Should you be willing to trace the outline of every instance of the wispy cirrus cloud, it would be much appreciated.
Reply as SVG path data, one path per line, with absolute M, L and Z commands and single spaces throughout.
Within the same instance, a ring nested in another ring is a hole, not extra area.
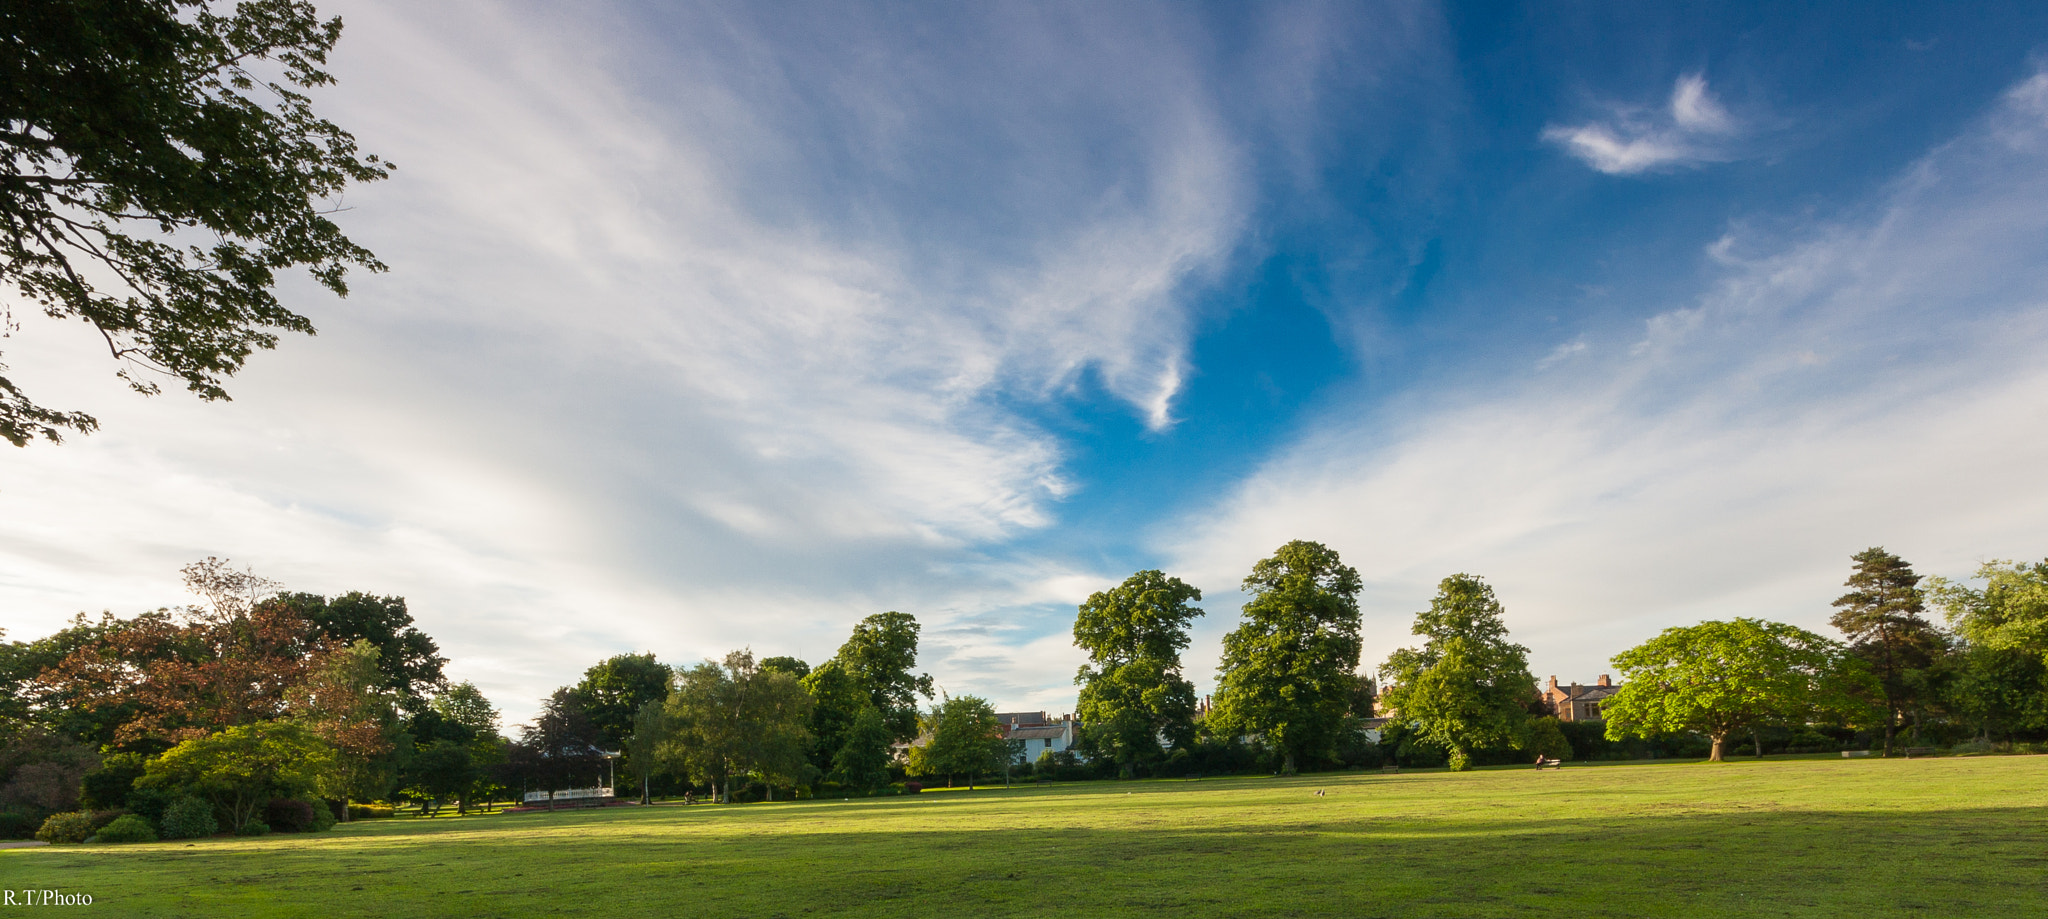
M 1724 272 L 1691 302 L 1554 349 L 1538 368 L 1362 414 L 1332 412 L 1216 508 L 1194 514 L 1166 540 L 1176 572 L 1199 584 L 1225 584 L 1288 538 L 1326 541 L 1367 577 L 1367 666 L 1412 640 L 1407 625 L 1445 575 L 1465 570 L 1495 583 L 1538 672 L 1588 676 L 1607 670 L 1605 659 L 1670 625 L 1731 616 L 1765 616 L 1823 630 L 1852 553 L 1874 544 L 1899 552 L 1928 574 L 1964 575 L 1982 558 L 2038 553 L 2048 501 L 2037 480 L 2048 458 L 2048 155 L 2048 73 L 2018 83 L 1964 134 L 1938 146 L 1868 202 L 1863 219 L 1772 235 L 1737 229 L 1703 253 Z M 1207 622 L 1189 659 L 1206 660 L 1230 619 Z
M 1612 106 L 1607 117 L 1578 125 L 1552 125 L 1543 130 L 1542 139 L 1558 145 L 1597 171 L 1621 176 L 1675 167 L 1725 161 L 1735 157 L 1730 143 L 1742 127 L 1711 91 L 1703 74 L 1693 73 L 1678 78 L 1666 105 L 1661 108 L 1638 106 Z

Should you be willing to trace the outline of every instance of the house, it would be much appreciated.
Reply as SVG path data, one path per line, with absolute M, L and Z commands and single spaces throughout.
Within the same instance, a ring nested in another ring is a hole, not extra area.
M 1018 763 L 1032 763 L 1047 752 L 1063 752 L 1072 747 L 1078 738 L 1078 719 L 1071 713 L 1062 715 L 1057 721 L 1048 718 L 1045 711 L 998 713 L 997 720 L 1005 726 L 1006 739 L 1023 741 L 1023 748 Z
M 1603 717 L 1601 713 L 1603 703 L 1618 691 L 1619 687 L 1611 682 L 1609 674 L 1601 674 L 1594 685 L 1584 686 L 1575 682 L 1561 687 L 1555 675 L 1551 676 L 1542 696 L 1545 707 L 1561 721 L 1601 721 Z

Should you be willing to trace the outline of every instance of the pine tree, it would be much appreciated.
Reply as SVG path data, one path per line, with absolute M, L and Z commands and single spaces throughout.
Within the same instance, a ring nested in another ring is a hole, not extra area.
M 1852 652 L 1865 660 L 1878 680 L 1884 707 L 1884 754 L 1890 756 L 1901 713 L 1913 699 L 1913 674 L 1928 667 L 1942 646 L 1942 635 L 1921 615 L 1926 607 L 1918 585 L 1921 579 L 1901 557 L 1874 546 L 1854 556 L 1855 571 L 1844 584 L 1851 589 L 1832 604 L 1839 609 L 1830 622 L 1847 637 Z

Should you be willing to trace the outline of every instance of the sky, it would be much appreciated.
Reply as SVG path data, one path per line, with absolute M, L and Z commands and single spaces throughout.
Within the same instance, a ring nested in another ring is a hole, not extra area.
M 215 555 L 300 591 L 399 595 L 451 662 L 517 722 L 603 657 L 647 650 L 680 665 L 736 649 L 824 661 L 864 615 L 899 609 L 923 624 L 920 664 L 950 695 L 980 694 L 1002 710 L 1072 710 L 1074 605 L 1136 571 L 1158 567 L 1205 593 L 1185 666 L 1205 693 L 1252 564 L 1292 538 L 1324 542 L 1361 572 L 1365 673 L 1402 645 L 1443 577 L 1465 571 L 1492 583 L 1536 676 L 1592 682 L 1612 656 L 1670 626 L 1749 615 L 1823 631 L 1855 551 L 1883 545 L 1926 574 L 1965 579 L 1984 560 L 2048 557 L 2048 5 L 2024 3 L 1627 4 L 810 4 L 355 0 L 318 108 L 399 170 L 338 200 L 342 228 L 391 266 L 335 299 L 303 277 L 282 281 L 284 299 L 320 329 L 253 358 L 222 403 L 128 393 L 90 331 L 21 309 L 0 349 L 15 381 L 43 404 L 98 415 L 99 433 L 0 453 L 0 626 L 13 641 L 50 633 L 79 611 L 127 614 L 187 602 L 178 569 Z

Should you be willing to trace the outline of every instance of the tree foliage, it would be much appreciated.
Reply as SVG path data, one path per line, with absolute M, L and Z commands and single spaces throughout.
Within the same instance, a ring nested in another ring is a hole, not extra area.
M 634 729 L 634 721 L 643 705 L 649 702 L 660 702 L 666 698 L 673 673 L 672 668 L 658 661 L 653 653 L 616 655 L 589 668 L 574 689 L 583 700 L 584 708 L 600 734 L 607 749 L 621 750 Z
M 810 720 L 812 701 L 796 678 L 785 672 L 760 670 L 750 651 L 732 651 L 720 663 L 706 661 L 680 674 L 666 704 L 667 739 L 656 754 L 671 770 L 724 788 L 725 800 L 730 801 L 734 778 L 755 774 L 770 786 L 799 784 L 809 781 Z
M 1509 641 L 1502 608 L 1491 586 L 1475 576 L 1461 573 L 1443 579 L 1428 611 L 1418 613 L 1412 632 L 1427 639 L 1421 649 L 1402 649 L 1392 653 L 1380 671 L 1388 685 L 1380 703 L 1404 722 L 1414 724 L 1421 740 L 1449 749 L 1452 769 L 1468 768 L 1473 750 L 1491 746 L 1523 746 L 1528 728 L 1528 704 L 1534 681 L 1527 668 L 1528 648 Z
M 921 775 L 965 775 L 971 789 L 977 775 L 1002 771 L 1012 756 L 1004 728 L 990 703 L 974 695 L 947 698 L 920 721 L 920 743 L 912 745 L 908 755 L 910 773 Z
M 1303 757 L 1331 755 L 1357 683 L 1356 671 L 1360 652 L 1360 616 L 1356 598 L 1362 586 L 1357 570 L 1342 564 L 1337 553 L 1317 543 L 1298 540 L 1282 545 L 1273 557 L 1258 561 L 1242 586 L 1253 598 L 1243 606 L 1243 624 L 1225 637 L 1212 730 L 1261 736 L 1268 747 L 1281 752 L 1283 772 L 1293 772 Z
M 1879 703 L 1884 710 L 1883 751 L 1889 756 L 1902 712 L 1917 701 L 1923 675 L 1945 649 L 1943 638 L 1935 627 L 1921 616 L 1925 609 L 1918 576 L 1903 559 L 1876 546 L 1854 555 L 1855 569 L 1845 585 L 1851 589 L 1833 603 L 1837 610 L 1830 622 L 1847 637 L 1850 650 L 1864 660 L 1875 677 Z
M 1127 778 L 1136 764 L 1156 762 L 1166 756 L 1160 738 L 1173 747 L 1186 749 L 1194 740 L 1195 694 L 1193 684 L 1182 675 L 1179 652 L 1189 644 L 1188 625 L 1204 612 L 1190 603 L 1201 599 L 1200 590 L 1154 569 L 1133 574 L 1117 587 L 1093 594 L 1080 606 L 1074 628 L 1075 644 L 1089 654 L 1089 663 L 1081 668 L 1075 680 L 1080 686 L 1078 709 L 1089 746 L 1117 764 Z
M 2030 564 L 1999 560 L 1983 564 L 1973 575 L 1983 586 L 1930 578 L 1926 593 L 1943 611 L 1960 644 L 1951 658 L 1944 695 L 1950 709 L 1973 725 L 1984 740 L 1995 734 L 2048 727 L 2048 561 Z
M 308 671 L 307 678 L 287 692 L 291 715 L 334 750 L 329 772 L 323 776 L 320 790 L 328 796 L 345 802 L 352 798 L 375 797 L 383 790 L 378 787 L 379 759 L 393 750 L 397 724 L 392 693 L 385 688 L 384 676 L 378 664 L 379 650 L 365 639 L 328 653 Z
M 1871 690 L 1869 673 L 1837 643 L 1790 625 L 1745 618 L 1668 629 L 1646 642 L 1613 658 L 1613 663 L 1624 672 L 1624 684 L 1602 705 L 1606 736 L 1613 740 L 1685 732 L 1703 733 L 1712 740 L 1710 760 L 1721 761 L 1727 738 L 1734 732 L 1767 725 L 1799 725 L 1860 710 L 1855 693 Z
M 930 675 L 913 673 L 916 664 L 920 626 L 910 614 L 891 611 L 868 616 L 856 626 L 848 641 L 840 648 L 834 658 L 868 697 L 869 703 L 882 713 L 895 741 L 907 741 L 916 734 L 920 698 L 930 698 L 934 691 L 934 683 Z
M 156 789 L 169 795 L 189 794 L 206 799 L 226 818 L 223 824 L 240 828 L 256 818 L 271 798 L 296 798 L 314 793 L 331 767 L 332 749 L 309 730 L 293 721 L 269 721 L 233 726 L 217 733 L 184 741 L 149 763 L 137 787 Z
M 880 711 L 869 704 L 859 709 L 844 735 L 844 740 L 833 756 L 831 774 L 834 779 L 847 785 L 872 791 L 887 783 L 890 776 L 889 770 L 891 741 L 887 725 Z
M 416 626 L 403 597 L 375 595 L 354 591 L 330 599 L 309 593 L 280 594 L 268 602 L 287 604 L 308 621 L 323 641 L 339 647 L 366 640 L 378 648 L 384 687 L 396 693 L 399 706 L 410 712 L 419 712 L 429 696 L 445 687 L 444 664 L 436 642 Z
M 328 205 L 347 185 L 386 178 L 390 166 L 360 155 L 352 135 L 314 113 L 307 91 L 334 81 L 322 68 L 341 31 L 340 19 L 322 20 L 305 0 L 242 0 L 229 9 L 209 0 L 39 0 L 0 5 L 0 231 L 0 278 L 55 320 L 81 319 L 97 331 L 130 387 L 147 394 L 159 391 L 151 375 L 173 376 L 205 400 L 225 399 L 224 378 L 238 371 L 253 350 L 274 348 L 278 330 L 312 334 L 313 323 L 281 304 L 272 291 L 279 271 L 303 266 L 332 293 L 345 296 L 348 268 L 384 269 L 372 254 L 342 234 Z M 39 406 L 14 383 L 0 376 L 0 437 L 20 447 L 37 436 L 57 443 L 63 430 L 92 431 L 93 417 Z

